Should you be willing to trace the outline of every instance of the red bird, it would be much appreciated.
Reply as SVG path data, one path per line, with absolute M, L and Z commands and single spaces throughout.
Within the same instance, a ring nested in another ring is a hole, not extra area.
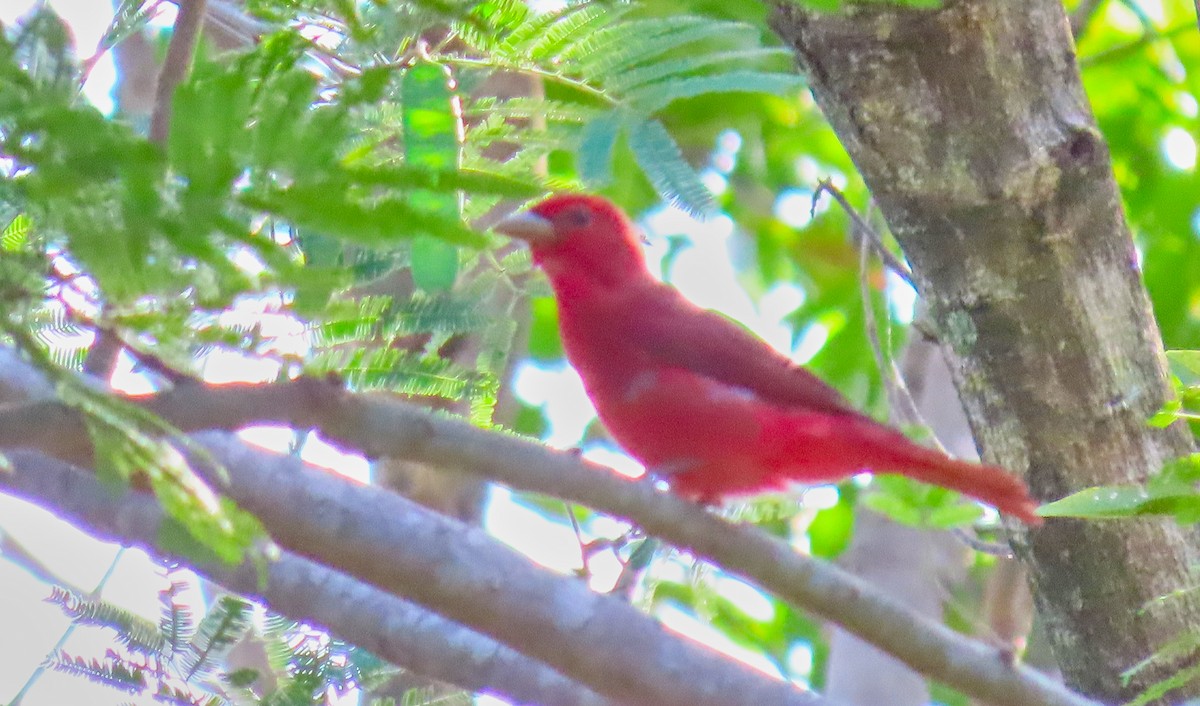
M 964 493 L 1034 526 L 1042 522 L 1023 482 L 999 467 L 958 460 L 912 442 L 901 433 L 854 410 L 835 389 L 720 314 L 696 307 L 673 288 L 656 280 L 645 266 L 635 228 L 619 208 L 599 196 L 558 195 L 497 225 L 496 231 L 530 242 L 534 261 L 547 273 L 558 303 L 561 332 L 567 357 L 578 371 L 599 416 L 615 440 L 656 475 L 667 478 L 674 493 L 706 503 L 782 487 L 791 481 L 824 482 L 841 479 L 865 470 L 897 473 Z

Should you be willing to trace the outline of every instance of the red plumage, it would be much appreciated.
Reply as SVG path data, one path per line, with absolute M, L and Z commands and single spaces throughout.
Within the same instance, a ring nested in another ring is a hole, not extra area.
M 566 355 L 579 373 L 603 423 L 617 442 L 655 474 L 668 478 L 673 492 L 705 502 L 778 488 L 792 481 L 831 482 L 865 470 L 897 473 L 964 493 L 1034 525 L 1042 522 L 1023 482 L 1000 467 L 958 460 L 912 442 L 898 432 L 854 410 L 837 391 L 730 320 L 692 304 L 674 289 L 654 279 L 644 265 L 635 228 L 618 208 L 600 197 L 566 195 L 549 198 L 528 212 L 504 222 L 496 230 L 530 241 L 535 262 L 546 271 L 555 292 Z

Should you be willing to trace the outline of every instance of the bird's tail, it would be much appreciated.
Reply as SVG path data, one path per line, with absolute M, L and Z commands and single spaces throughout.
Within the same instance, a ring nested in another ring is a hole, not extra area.
M 917 480 L 951 489 L 995 507 L 999 512 L 1016 517 L 1029 525 L 1038 526 L 1044 521 L 1036 512 L 1038 504 L 1030 495 L 1027 487 L 1021 479 L 1001 467 L 952 458 L 939 451 L 916 444 L 894 431 L 895 438 L 889 445 L 887 466 L 871 469 L 880 472 L 895 472 Z

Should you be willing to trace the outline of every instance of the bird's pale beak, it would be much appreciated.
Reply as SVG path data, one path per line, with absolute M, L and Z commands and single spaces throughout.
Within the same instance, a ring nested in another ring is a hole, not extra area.
M 524 240 L 534 245 L 551 241 L 554 237 L 554 229 L 552 223 L 547 219 L 527 211 L 514 214 L 502 220 L 493 227 L 495 231 L 507 236 Z

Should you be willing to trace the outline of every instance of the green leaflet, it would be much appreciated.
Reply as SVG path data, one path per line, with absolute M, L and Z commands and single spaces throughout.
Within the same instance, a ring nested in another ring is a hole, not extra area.
M 660 194 L 678 206 L 694 213 L 706 213 L 714 208 L 713 197 L 695 172 L 683 158 L 680 149 L 661 122 L 655 119 L 649 119 L 629 126 L 628 139 L 639 165 Z
M 408 165 L 438 169 L 457 169 L 461 160 L 460 134 L 461 130 L 460 116 L 455 106 L 456 99 L 444 67 L 436 64 L 420 62 L 408 69 L 401 80 L 401 99 L 404 110 L 402 121 L 405 158 Z M 417 286 L 431 292 L 448 290 L 454 285 L 458 269 L 458 252 L 454 246 L 444 241 L 426 237 L 418 237 L 412 244 L 412 273 Z M 454 193 L 422 191 L 412 193 L 411 202 L 420 208 L 455 218 L 460 218 L 462 207 L 460 196 Z
M 617 139 L 626 116 L 617 111 L 613 111 L 598 117 L 590 122 L 584 127 L 577 152 L 578 156 L 578 169 L 581 180 L 590 185 L 599 187 L 609 184 L 613 179 L 612 167 L 613 153 Z
M 22 213 L 15 216 L 0 232 L 0 249 L 11 252 L 19 250 L 26 242 L 31 230 L 31 222 L 28 216 Z
M 661 81 L 644 85 L 630 92 L 627 97 L 629 104 L 636 109 L 649 114 L 658 112 L 676 100 L 716 93 L 763 93 L 775 95 L 788 93 L 800 87 L 803 82 L 799 75 L 746 70 L 741 70 L 713 75 L 692 76 L 681 78 L 674 77 Z
M 1099 519 L 1156 515 L 1169 515 L 1182 525 L 1200 521 L 1200 493 L 1195 488 L 1200 476 L 1200 454 L 1192 454 L 1167 463 L 1159 473 L 1149 478 L 1144 485 L 1119 485 L 1088 488 L 1041 507 L 1038 512 L 1044 517 L 1075 517 Z

